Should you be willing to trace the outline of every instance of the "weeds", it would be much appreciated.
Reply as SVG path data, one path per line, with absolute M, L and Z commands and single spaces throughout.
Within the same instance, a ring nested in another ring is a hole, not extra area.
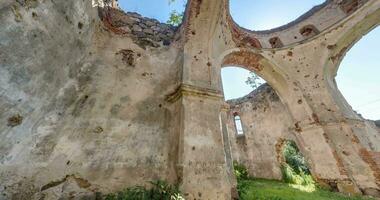
M 106 200 L 184 200 L 178 188 L 178 186 L 171 185 L 164 181 L 160 180 L 156 181 L 153 181 L 149 183 L 153 186 L 149 189 L 148 189 L 142 186 L 137 186 L 125 189 L 124 191 L 119 192 L 111 194 L 108 194 L 105 199 Z

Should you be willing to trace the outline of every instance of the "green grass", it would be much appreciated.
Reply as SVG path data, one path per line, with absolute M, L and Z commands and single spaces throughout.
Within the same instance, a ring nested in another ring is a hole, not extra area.
M 354 197 L 344 196 L 343 194 L 331 192 L 327 190 L 318 188 L 311 188 L 307 186 L 294 185 L 282 182 L 270 180 L 256 179 L 252 179 L 248 180 L 240 180 L 238 184 L 241 191 L 241 200 L 375 200 L 371 198 L 359 197 Z

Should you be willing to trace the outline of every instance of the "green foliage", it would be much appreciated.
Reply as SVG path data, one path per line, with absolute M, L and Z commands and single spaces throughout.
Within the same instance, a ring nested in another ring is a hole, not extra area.
M 168 19 L 167 24 L 170 24 L 174 26 L 178 26 L 182 23 L 184 14 L 184 12 L 180 13 L 175 10 L 172 10 L 170 14 L 169 21 Z M 177 1 L 178 0 L 168 0 L 168 3 L 171 4 Z
M 245 83 L 248 85 L 250 85 L 253 89 L 254 90 L 256 89 L 264 83 L 264 80 L 259 77 L 259 76 L 252 72 L 250 72 L 250 77 L 248 77 Z
M 303 191 L 297 188 L 292 185 L 278 181 L 271 180 L 257 179 L 252 179 L 250 180 L 245 180 L 240 184 L 245 184 L 245 190 L 240 197 L 241 200 L 374 200 L 374 199 L 362 197 L 351 197 L 338 193 L 331 192 L 327 190 L 323 189 L 317 188 L 313 191 Z
M 294 141 L 287 141 L 284 145 L 284 156 L 287 163 L 282 166 L 282 168 L 284 179 L 288 183 L 272 180 L 258 179 L 249 177 L 247 169 L 244 165 L 234 162 L 234 172 L 237 178 L 238 183 L 237 184 L 238 193 L 241 200 L 374 200 L 374 199 L 362 197 L 350 197 L 339 193 L 335 193 L 325 189 L 316 187 L 306 163 L 302 155 L 299 151 Z
M 287 183 L 289 183 L 299 185 L 309 185 L 314 187 L 315 182 L 310 174 L 306 174 L 302 172 L 298 174 L 299 173 L 295 172 L 293 168 L 286 164 L 283 164 L 281 168 L 283 176 L 283 180 Z
M 170 13 L 170 17 L 168 21 L 167 22 L 167 23 L 172 25 L 175 26 L 179 26 L 182 22 L 184 13 L 179 13 L 175 10 L 174 10 Z
M 311 189 L 315 189 L 315 183 L 310 173 L 310 172 L 309 168 L 305 159 L 297 147 L 296 143 L 293 141 L 287 140 L 289 141 L 285 141 L 283 152 L 283 155 L 285 159 L 286 164 L 285 162 L 281 167 L 282 173 L 283 175 L 283 179 L 285 182 L 297 185 L 307 186 Z
M 247 168 L 242 164 L 240 164 L 236 161 L 233 162 L 234 171 L 235 175 L 238 180 L 248 180 L 249 178 L 249 176 Z
M 247 186 L 248 187 L 246 180 L 248 180 L 250 179 L 247 168 L 242 164 L 240 164 L 236 161 L 234 161 L 233 164 L 234 169 L 234 173 L 237 179 L 237 188 L 239 196 L 243 196 L 246 191 Z
M 105 199 L 106 200 L 184 200 L 177 186 L 175 186 L 171 185 L 164 181 L 160 180 L 156 181 L 153 181 L 149 183 L 153 186 L 149 189 L 141 186 L 137 186 L 125 189 L 124 191 L 119 192 L 112 194 L 108 194 Z
M 310 174 L 310 172 L 309 168 L 305 159 L 297 147 L 296 143 L 294 141 L 286 140 L 284 146 L 283 155 L 287 164 L 298 174 L 304 173 L 305 174 Z

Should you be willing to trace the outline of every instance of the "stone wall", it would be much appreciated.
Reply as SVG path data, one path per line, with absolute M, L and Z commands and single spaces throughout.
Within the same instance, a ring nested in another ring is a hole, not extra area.
M 169 24 L 161 23 L 157 20 L 144 17 L 137 13 L 133 12 L 129 12 L 125 13 L 124 11 L 118 9 L 107 7 L 100 9 L 100 18 L 104 21 L 106 26 L 116 33 L 122 35 L 129 37 L 137 44 L 142 48 L 146 48 L 146 46 L 152 47 L 169 46 L 173 40 L 175 33 L 178 28 Z
M 120 190 L 131 185 L 146 185 L 149 180 L 160 179 L 176 182 L 177 176 L 175 167 L 178 148 L 178 105 L 166 102 L 166 95 L 174 91 L 179 81 L 179 65 L 182 56 L 176 48 L 167 48 L 174 35 L 174 28 L 134 14 L 126 14 L 123 19 L 114 18 L 127 34 L 117 34 L 98 18 L 98 8 L 92 6 L 90 1 L 24 1 L 26 2 L 6 0 L 0 3 L 0 19 L 1 23 L 0 36 L 0 158 L 0 199 L 53 199 L 74 197 L 93 196 L 97 191 L 105 193 Z M 117 11 L 107 14 L 121 14 Z
M 228 131 L 230 138 L 232 153 L 232 159 L 247 166 L 250 175 L 258 178 L 277 179 L 282 179 L 282 176 L 280 167 L 282 158 L 281 145 L 284 140 L 295 140 L 294 133 L 289 129 L 292 125 L 292 119 L 285 107 L 274 90 L 268 84 L 264 84 L 246 96 L 241 98 L 227 101 L 230 107 L 228 114 Z M 234 119 L 234 115 L 239 115 L 243 126 L 244 136 L 237 135 Z
M 357 139 L 358 138 L 365 148 L 371 151 L 373 151 L 380 152 L 380 129 L 376 124 L 376 122 L 369 120 L 365 120 L 365 124 L 359 124 L 359 123 L 352 129 L 356 135 Z M 365 128 L 366 132 L 366 134 L 360 134 L 358 130 L 361 128 Z
M 281 162 L 283 162 L 282 145 L 284 140 L 292 140 L 296 142 L 302 152 L 306 150 L 308 144 L 298 141 L 299 135 L 296 130 L 292 129 L 292 117 L 274 90 L 268 84 L 264 84 L 244 97 L 227 101 L 228 107 L 227 116 L 227 128 L 231 145 L 232 159 L 247 166 L 249 174 L 254 177 L 270 179 L 282 179 L 281 168 Z M 350 121 L 356 125 L 350 131 L 355 135 L 351 142 L 362 144 L 360 156 L 363 160 L 370 165 L 375 174 L 378 173 L 379 169 L 380 133 L 379 128 L 376 124 L 376 121 L 372 121 L 363 119 L 363 121 Z M 240 116 L 244 133 L 243 135 L 238 135 L 234 118 L 236 116 Z M 350 184 L 346 185 L 341 182 L 332 182 L 327 181 L 328 185 L 341 191 L 342 187 L 351 188 Z M 372 188 L 368 188 L 362 191 L 366 194 L 376 195 L 376 191 Z M 335 152 L 338 151 L 344 151 L 344 147 L 339 147 L 333 148 L 329 147 L 329 151 Z M 306 153 L 306 158 L 313 169 L 314 163 L 309 160 Z M 359 134 L 362 129 L 366 130 L 365 134 Z M 341 163 L 341 169 L 346 173 L 343 165 Z
M 300 151 L 305 150 L 305 145 L 297 140 L 297 132 L 292 129 L 292 117 L 287 110 L 286 106 L 282 103 L 275 91 L 268 85 L 268 84 L 264 84 L 244 97 L 227 101 L 228 109 L 227 127 L 229 135 L 232 153 L 232 159 L 247 166 L 250 175 L 258 178 L 275 179 L 282 179 L 281 168 L 281 162 L 283 162 L 282 153 L 282 142 L 285 140 L 292 140 L 299 144 Z M 351 129 L 356 136 L 353 142 L 363 145 L 361 155 L 366 162 L 373 163 L 372 166 L 376 166 L 379 161 L 380 141 L 380 131 L 375 121 L 364 120 L 365 124 L 358 123 Z M 234 116 L 240 116 L 243 128 L 244 135 L 238 135 L 235 125 Z M 367 130 L 365 134 L 358 134 L 363 127 Z M 337 150 L 330 149 L 332 152 Z

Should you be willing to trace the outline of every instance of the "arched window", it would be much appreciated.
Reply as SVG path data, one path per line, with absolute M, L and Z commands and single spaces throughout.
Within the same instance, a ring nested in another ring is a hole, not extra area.
M 244 135 L 243 127 L 242 124 L 240 116 L 237 114 L 235 114 L 234 117 L 235 126 L 237 135 L 240 136 Z

